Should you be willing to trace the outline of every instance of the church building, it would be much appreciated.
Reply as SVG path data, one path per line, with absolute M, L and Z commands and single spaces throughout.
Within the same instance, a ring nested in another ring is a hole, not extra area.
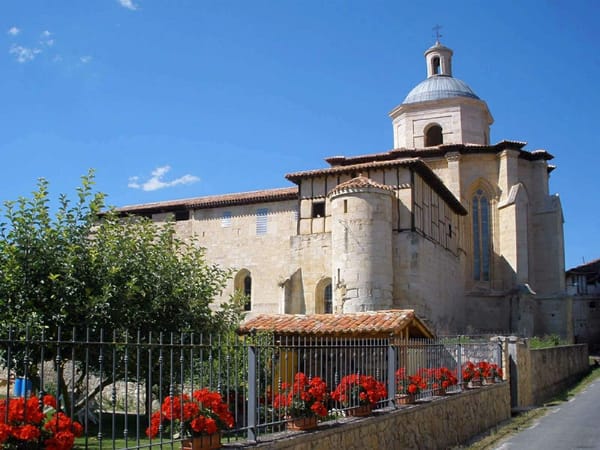
M 119 213 L 149 216 L 158 222 L 174 218 L 180 236 L 194 236 L 206 250 L 207 261 L 234 269 L 234 275 L 221 299 L 226 300 L 236 289 L 250 296 L 247 307 L 250 316 L 262 313 L 319 314 L 405 309 L 411 309 L 438 333 L 515 332 L 527 335 L 551 333 L 565 334 L 566 320 L 559 312 L 565 302 L 563 218 L 559 197 L 548 192 L 552 155 L 544 150 L 525 151 L 526 142 L 506 140 L 490 144 L 490 127 L 494 120 L 486 103 L 465 82 L 453 77 L 452 51 L 438 41 L 424 53 L 427 76 L 390 112 L 393 150 L 355 156 L 326 157 L 324 167 L 284 175 L 291 187 L 121 207 Z

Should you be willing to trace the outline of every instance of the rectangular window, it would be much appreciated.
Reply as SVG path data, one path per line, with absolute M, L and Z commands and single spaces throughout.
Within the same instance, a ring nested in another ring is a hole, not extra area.
M 188 210 L 185 210 L 181 211 L 175 211 L 174 215 L 175 221 L 180 221 L 189 220 L 189 212 Z
M 267 233 L 267 219 L 268 209 L 266 208 L 262 208 L 257 210 L 256 215 L 256 234 L 259 235 L 263 235 Z
M 313 201 L 312 206 L 312 217 L 315 218 L 324 217 L 325 215 L 325 202 L 323 201 Z
M 225 228 L 227 227 L 231 227 L 232 213 L 229 211 L 224 211 L 221 220 L 221 227 Z

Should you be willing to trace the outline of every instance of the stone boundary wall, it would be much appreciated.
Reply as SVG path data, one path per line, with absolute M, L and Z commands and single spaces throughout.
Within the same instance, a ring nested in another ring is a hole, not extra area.
M 530 350 L 530 368 L 531 372 L 529 377 L 531 385 L 532 400 L 535 405 L 539 405 L 548 400 L 577 381 L 582 377 L 589 372 L 589 361 L 587 344 L 577 344 L 579 345 L 560 346 L 542 349 Z
M 503 382 L 444 397 L 439 397 L 432 401 L 379 412 L 368 418 L 346 418 L 320 424 L 318 429 L 310 432 L 294 432 L 282 433 L 271 440 L 245 446 L 246 448 L 311 450 L 322 450 L 407 449 L 426 448 L 430 450 L 450 448 L 460 444 L 510 418 L 511 414 L 509 382 Z

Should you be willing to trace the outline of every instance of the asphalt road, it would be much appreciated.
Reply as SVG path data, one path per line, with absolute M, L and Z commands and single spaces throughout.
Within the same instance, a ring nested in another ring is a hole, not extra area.
M 593 382 L 583 391 L 579 393 L 569 401 L 551 408 L 550 412 L 538 420 L 529 428 L 505 440 L 494 449 L 499 450 L 539 450 L 600 449 L 600 378 Z

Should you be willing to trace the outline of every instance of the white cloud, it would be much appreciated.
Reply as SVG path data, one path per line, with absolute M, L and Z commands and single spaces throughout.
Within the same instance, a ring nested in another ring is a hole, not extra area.
M 187 174 L 174 180 L 166 181 L 162 178 L 171 170 L 171 166 L 165 166 L 159 167 L 152 171 L 151 176 L 146 182 L 140 182 L 139 177 L 135 176 L 130 177 L 128 183 L 128 187 L 135 189 L 141 189 L 145 191 L 154 191 L 160 189 L 181 185 L 191 184 L 199 181 L 199 178 L 195 176 Z
M 13 44 L 9 49 L 9 53 L 15 55 L 16 60 L 20 63 L 25 63 L 33 60 L 41 51 L 41 49 L 24 47 L 20 45 Z
M 41 33 L 40 38 L 41 38 L 40 43 L 43 47 L 44 46 L 50 47 L 54 45 L 55 41 L 54 39 L 49 37 L 53 34 L 50 31 L 46 30 Z
M 92 59 L 92 57 L 88 55 L 80 57 L 80 62 L 84 64 L 85 64 L 89 63 Z
M 138 5 L 134 4 L 133 1 L 134 0 L 118 0 L 121 6 L 131 10 L 136 10 L 138 9 Z
M 20 32 L 21 30 L 15 26 L 14 26 L 10 28 L 7 33 L 12 36 L 17 36 Z

